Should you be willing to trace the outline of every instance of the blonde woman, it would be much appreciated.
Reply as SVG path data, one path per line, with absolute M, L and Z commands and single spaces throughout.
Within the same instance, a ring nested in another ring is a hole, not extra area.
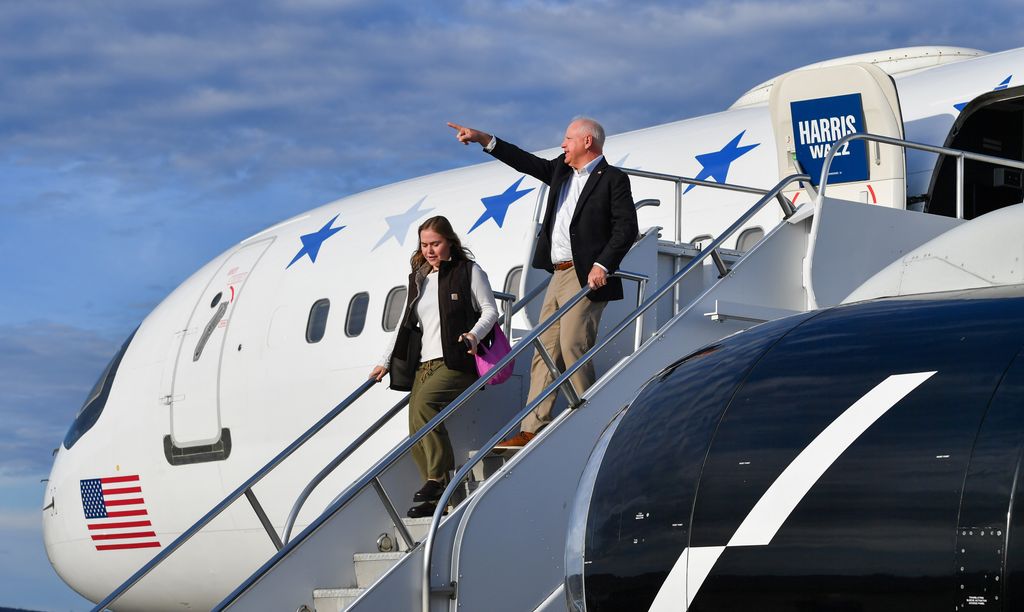
M 436 215 L 419 226 L 419 248 L 412 256 L 406 307 L 390 349 L 369 376 L 379 381 L 390 371 L 392 389 L 411 390 L 409 405 L 409 432 L 413 434 L 458 396 L 478 378 L 474 357 L 479 340 L 490 333 L 498 318 L 497 308 L 486 274 L 474 261 L 445 217 Z M 442 423 L 413 447 L 413 457 L 425 483 L 412 499 L 417 504 L 407 511 L 411 518 L 431 516 L 445 487 L 449 471 L 454 469 L 454 455 L 446 429 Z

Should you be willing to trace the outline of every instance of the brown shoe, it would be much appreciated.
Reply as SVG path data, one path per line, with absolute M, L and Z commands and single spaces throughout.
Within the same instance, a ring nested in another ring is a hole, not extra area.
M 500 454 L 508 450 L 516 450 L 520 449 L 530 442 L 537 434 L 531 432 L 521 431 L 520 433 L 497 444 L 494 448 L 495 454 Z

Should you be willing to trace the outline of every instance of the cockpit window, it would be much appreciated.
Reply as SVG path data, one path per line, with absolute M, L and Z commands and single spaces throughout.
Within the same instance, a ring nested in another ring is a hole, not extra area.
M 63 442 L 65 448 L 70 449 L 97 421 L 104 408 L 120 363 L 136 332 L 134 330 L 109 363 L 102 373 L 80 409 Z

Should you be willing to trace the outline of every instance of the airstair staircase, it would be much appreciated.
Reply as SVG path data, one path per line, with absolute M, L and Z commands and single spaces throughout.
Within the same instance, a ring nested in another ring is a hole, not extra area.
M 658 228 L 646 230 L 624 261 L 619 275 L 638 283 L 636 306 L 621 302 L 619 317 L 609 308 L 596 346 L 584 359 L 562 371 L 542 394 L 563 393 L 569 406 L 524 449 L 499 458 L 486 451 L 514 431 L 540 398 L 525 402 L 523 385 L 485 388 L 484 376 L 420 431 L 396 447 L 335 499 L 317 518 L 292 538 L 296 509 L 287 522 L 279 551 L 219 604 L 216 609 L 326 611 L 466 610 L 495 612 L 564 610 L 563 560 L 570 510 L 579 478 L 592 447 L 609 420 L 632 399 L 651 376 L 699 348 L 758 323 L 837 304 L 874 273 L 916 247 L 958 225 L 962 220 L 826 198 L 827 161 L 819 192 L 796 211 L 782 192 L 809 181 L 807 175 L 791 175 L 769 191 L 757 190 L 757 202 L 704 249 L 659 239 Z M 468 439 L 463 458 L 432 519 L 402 519 L 388 492 L 408 491 L 409 448 L 440 422 L 456 425 L 461 412 L 476 415 L 451 431 L 453 440 Z M 763 208 L 779 203 L 783 219 L 746 253 L 728 252 L 721 246 Z M 516 371 L 521 377 L 528 368 L 527 352 L 541 332 L 588 292 L 586 288 L 549 319 L 521 334 L 506 362 L 518 356 Z M 604 355 L 597 369 L 605 373 L 579 398 L 571 388 L 570 375 L 594 355 Z M 505 394 L 520 402 L 514 411 L 487 416 L 487 409 Z M 660 174 L 653 178 L 720 189 L 731 186 Z M 98 606 L 99 611 L 153 568 L 149 565 Z M 506 312 L 508 317 L 538 295 L 544 287 L 537 287 Z M 349 447 L 321 475 L 328 473 L 355 449 Z M 384 414 L 382 422 L 401 412 L 403 400 Z M 339 408 L 357 400 L 369 383 L 356 390 Z M 246 482 L 223 506 L 251 490 Z M 264 522 L 275 538 L 278 524 Z M 654 173 L 630 172 L 650 179 Z

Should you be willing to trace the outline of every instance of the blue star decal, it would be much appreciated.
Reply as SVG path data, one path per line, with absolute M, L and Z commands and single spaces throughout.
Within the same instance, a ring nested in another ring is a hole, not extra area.
M 1006 89 L 1009 85 L 1012 78 L 1012 74 L 1008 76 L 993 89 L 993 91 L 998 91 Z M 965 108 L 969 102 L 963 102 L 965 103 L 953 104 L 954 108 L 959 112 Z
M 301 258 L 305 255 L 308 255 L 311 262 L 315 263 L 319 251 L 323 242 L 347 226 L 340 226 L 336 228 L 331 227 L 339 215 L 335 215 L 334 217 L 315 233 L 303 235 L 300 238 L 303 246 L 291 261 L 285 269 L 289 268 Z
M 474 224 L 467 233 L 471 232 L 481 225 L 488 219 L 493 219 L 499 227 L 503 227 L 504 220 L 509 207 L 516 201 L 534 189 L 530 188 L 518 192 L 517 189 L 525 177 L 521 177 L 502 193 L 497 195 L 482 198 L 481 201 L 485 207 L 485 211 Z
M 400 246 L 404 244 L 404 240 L 407 235 L 409 229 L 414 222 L 425 214 L 434 210 L 433 208 L 423 209 L 419 208 L 427 196 L 424 196 L 405 212 L 397 215 L 389 216 L 385 217 L 385 221 L 389 228 L 371 250 L 374 250 L 383 244 L 389 237 L 393 237 Z
M 706 180 L 710 179 L 720 183 L 725 183 L 730 165 L 738 158 L 759 145 L 760 143 L 750 145 L 738 146 L 746 130 L 742 131 L 720 150 L 715 152 L 696 155 L 695 159 L 702 165 L 702 169 L 694 178 L 698 180 Z M 689 185 L 684 194 L 689 192 L 696 185 Z

